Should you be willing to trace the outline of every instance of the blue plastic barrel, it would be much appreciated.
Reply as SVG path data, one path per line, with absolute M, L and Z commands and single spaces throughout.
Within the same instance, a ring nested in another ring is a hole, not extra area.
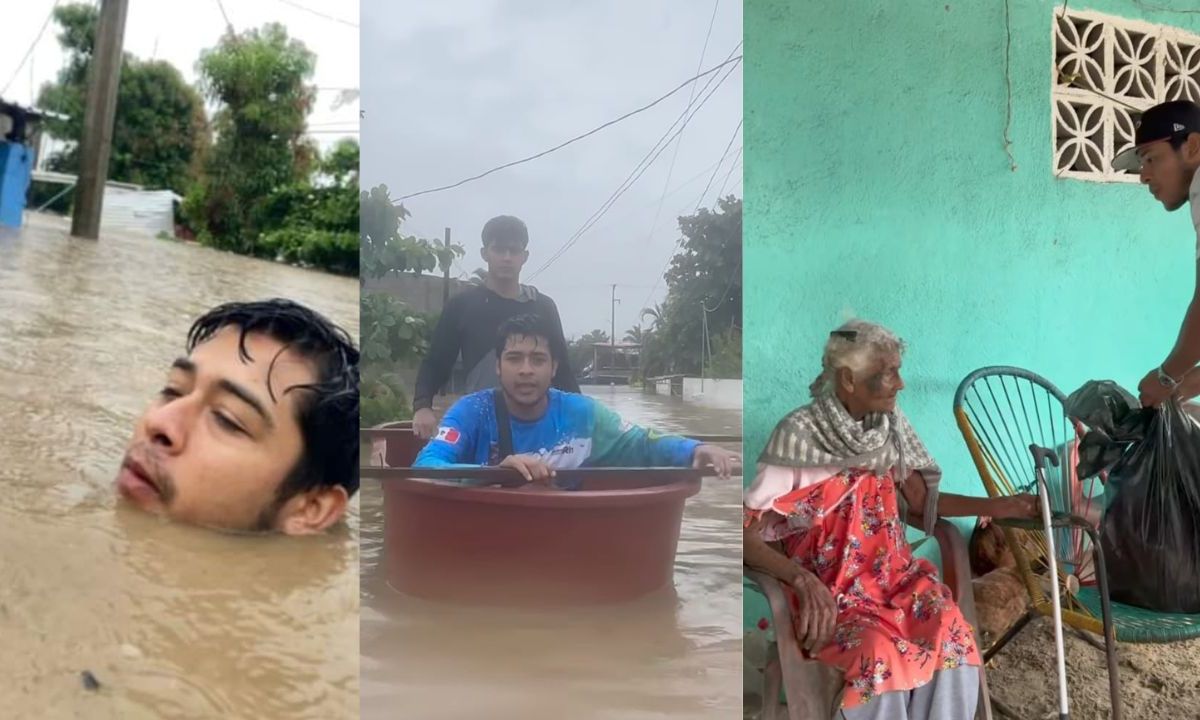
M 21 227 L 28 189 L 31 181 L 32 163 L 32 151 L 24 145 L 10 142 L 0 142 L 0 226 L 4 226 L 17 228 Z

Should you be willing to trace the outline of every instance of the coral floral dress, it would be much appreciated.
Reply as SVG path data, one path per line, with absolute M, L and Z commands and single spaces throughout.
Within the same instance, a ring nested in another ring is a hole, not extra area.
M 929 682 L 937 670 L 981 665 L 973 633 L 930 561 L 913 557 L 898 513 L 897 490 L 891 471 L 881 476 L 873 472 L 802 469 L 760 465 L 760 475 L 747 495 L 746 524 L 762 518 L 764 541 L 781 541 L 785 554 L 818 577 L 834 596 L 838 611 L 834 639 L 812 657 L 844 672 L 843 708 L 859 706 L 886 692 L 911 690 Z M 794 616 L 799 610 L 797 596 L 790 587 L 785 588 Z M 772 494 L 770 486 L 782 489 Z

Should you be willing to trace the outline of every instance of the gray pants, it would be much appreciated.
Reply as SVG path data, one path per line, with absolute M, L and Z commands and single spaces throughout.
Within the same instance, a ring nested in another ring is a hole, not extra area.
M 962 666 L 956 669 L 936 671 L 930 683 L 911 691 L 899 691 L 884 693 L 863 705 L 846 710 L 842 710 L 838 720 L 970 720 L 974 717 L 978 700 L 979 682 L 979 667 Z

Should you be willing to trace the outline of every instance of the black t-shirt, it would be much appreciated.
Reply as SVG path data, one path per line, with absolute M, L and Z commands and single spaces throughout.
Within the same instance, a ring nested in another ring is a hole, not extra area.
M 571 370 L 567 355 L 567 346 L 556 306 L 552 299 L 529 286 L 523 286 L 517 299 L 504 298 L 483 286 L 475 286 L 452 297 L 443 310 L 435 331 L 429 352 L 422 361 L 418 375 L 413 403 L 414 411 L 431 407 L 434 396 L 445 386 L 460 354 L 468 374 L 466 392 L 472 392 L 497 387 L 495 344 L 500 325 L 509 318 L 525 314 L 538 314 L 548 321 L 554 335 L 550 340 L 553 354 L 558 364 L 553 386 L 563 391 L 579 393 L 579 385 Z

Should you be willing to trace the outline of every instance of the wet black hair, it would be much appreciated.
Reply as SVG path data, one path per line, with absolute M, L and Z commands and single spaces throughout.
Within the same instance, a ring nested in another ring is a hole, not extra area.
M 359 353 L 348 333 L 317 312 L 288 299 L 272 299 L 261 301 L 228 303 L 214 308 L 194 322 L 187 336 L 187 353 L 229 325 L 240 329 L 239 353 L 243 361 L 252 360 L 245 345 L 247 334 L 260 333 L 283 343 L 284 347 L 272 360 L 268 370 L 267 385 L 272 401 L 276 399 L 271 383 L 271 374 L 280 353 L 289 350 L 314 363 L 317 382 L 289 387 L 283 392 L 304 391 L 303 399 L 297 403 L 303 446 L 301 457 L 279 488 L 269 515 L 272 521 L 282 504 L 295 495 L 316 488 L 342 486 L 351 497 L 359 489 Z
M 502 357 L 509 340 L 514 337 L 523 338 L 531 337 L 544 339 L 552 361 L 560 360 L 559 353 L 552 339 L 555 333 L 551 330 L 550 323 L 539 314 L 525 314 L 512 317 L 502 322 L 498 330 L 495 348 L 496 356 L 498 360 Z

